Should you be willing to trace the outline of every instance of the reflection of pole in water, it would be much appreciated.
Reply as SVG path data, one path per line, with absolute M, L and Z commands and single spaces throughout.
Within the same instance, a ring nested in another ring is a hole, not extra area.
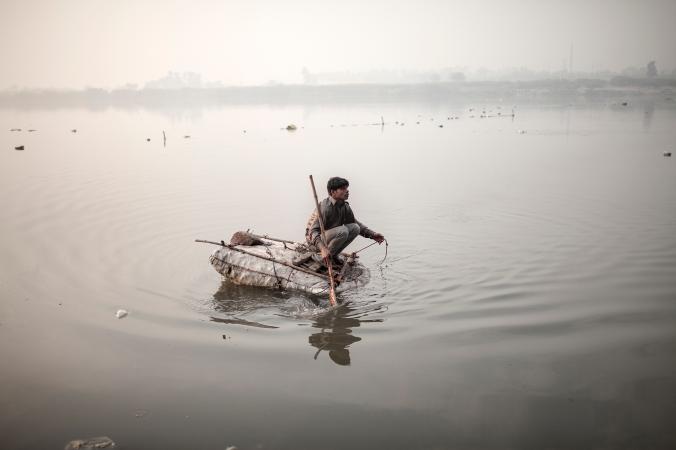
M 570 133 L 570 107 L 569 105 L 566 109 L 566 142 L 568 142 L 568 138 Z
M 643 120 L 643 129 L 645 133 L 650 130 L 655 110 L 654 102 L 649 102 L 651 103 L 646 104 L 644 109 Z

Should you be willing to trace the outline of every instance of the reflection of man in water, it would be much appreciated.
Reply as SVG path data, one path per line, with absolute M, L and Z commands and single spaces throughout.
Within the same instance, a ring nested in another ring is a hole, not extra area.
M 328 351 L 330 359 L 337 364 L 342 365 L 350 365 L 351 362 L 348 347 L 352 344 L 361 340 L 360 337 L 353 336 L 351 328 L 359 327 L 361 322 L 355 318 L 343 317 L 337 310 L 330 312 L 324 316 L 319 318 L 311 325 L 322 330 L 309 336 L 309 343 L 314 347 L 319 348 L 315 354 L 315 360 L 322 350 Z
M 322 350 L 328 351 L 331 360 L 340 365 L 350 365 L 351 362 L 349 350 L 346 348 L 353 343 L 361 340 L 361 338 L 352 335 L 350 329 L 345 329 L 335 328 L 331 331 L 324 331 L 313 334 L 309 337 L 309 343 L 318 349 L 315 355 L 315 359 Z

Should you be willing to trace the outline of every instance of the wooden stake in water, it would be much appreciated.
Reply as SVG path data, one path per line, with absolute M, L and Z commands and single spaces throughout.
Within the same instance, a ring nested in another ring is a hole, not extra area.
M 323 220 L 312 174 L 308 176 L 310 180 L 313 192 L 315 203 L 317 209 L 318 215 L 318 219 L 320 226 L 321 238 L 324 246 L 328 249 Z M 328 268 L 330 289 L 329 298 L 331 306 L 336 306 L 337 302 L 336 298 L 333 274 L 332 264 L 330 256 L 324 259 Z

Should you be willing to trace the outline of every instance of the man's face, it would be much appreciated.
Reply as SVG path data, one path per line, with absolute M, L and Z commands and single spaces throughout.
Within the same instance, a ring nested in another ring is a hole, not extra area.
M 345 186 L 332 191 L 331 193 L 331 197 L 335 200 L 339 200 L 346 201 L 349 197 L 349 187 Z

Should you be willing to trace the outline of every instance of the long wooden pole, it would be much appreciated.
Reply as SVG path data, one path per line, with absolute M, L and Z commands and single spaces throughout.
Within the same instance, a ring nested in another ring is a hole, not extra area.
M 318 220 L 320 225 L 321 237 L 324 246 L 328 249 L 323 220 L 312 174 L 309 177 L 311 184 L 318 215 Z M 331 305 L 334 306 L 337 304 L 334 282 L 332 266 L 332 262 L 329 255 L 325 260 L 328 270 L 330 287 L 329 300 Z
M 260 255 L 237 248 L 234 246 L 206 240 L 195 240 L 195 242 L 212 244 L 226 247 L 232 250 L 245 254 L 276 263 L 287 266 L 295 270 L 309 274 L 324 279 L 328 278 L 326 275 L 320 274 L 304 268 L 286 262 L 281 260 L 261 255 Z

